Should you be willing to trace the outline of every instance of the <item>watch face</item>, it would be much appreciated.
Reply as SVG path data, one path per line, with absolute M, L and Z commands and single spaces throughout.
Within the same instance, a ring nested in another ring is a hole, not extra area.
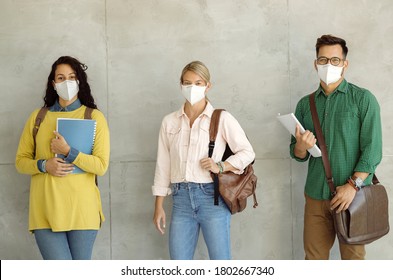
M 356 176 L 355 183 L 357 187 L 361 187 L 363 184 L 363 180 L 361 178 L 357 177 Z

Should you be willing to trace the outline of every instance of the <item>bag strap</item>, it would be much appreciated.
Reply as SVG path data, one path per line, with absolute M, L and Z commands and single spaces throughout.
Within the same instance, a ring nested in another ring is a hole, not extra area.
M 327 151 L 325 140 L 322 131 L 316 108 L 315 101 L 315 93 L 313 93 L 309 95 L 309 100 L 312 117 L 313 122 L 322 155 L 322 159 L 328 184 L 331 192 L 331 196 L 333 197 L 334 196 L 336 192 L 334 184 L 334 180 L 332 176 L 331 168 L 328 156 Z
M 219 124 L 220 117 L 222 111 L 226 111 L 223 109 L 215 109 L 213 112 L 211 119 L 209 130 L 209 140 L 210 138 L 209 145 L 209 150 L 208 155 L 211 159 L 215 145 L 215 141 L 217 136 Z M 218 205 L 219 191 L 219 186 L 218 175 L 211 172 L 211 175 L 213 179 L 214 185 L 214 205 Z
M 89 107 L 86 107 L 84 115 L 84 119 L 92 119 L 92 113 L 94 109 Z
M 209 157 L 211 157 L 212 156 L 215 145 L 215 141 L 218 133 L 219 123 L 220 118 L 221 114 L 222 111 L 226 111 L 223 109 L 215 109 L 213 112 L 211 119 L 209 130 L 209 141 L 210 139 L 209 146 Z
M 39 128 L 45 117 L 49 109 L 48 107 L 42 107 L 38 113 L 36 117 L 34 126 L 33 131 L 34 149 L 34 153 L 35 155 L 36 147 L 36 136 L 38 132 Z

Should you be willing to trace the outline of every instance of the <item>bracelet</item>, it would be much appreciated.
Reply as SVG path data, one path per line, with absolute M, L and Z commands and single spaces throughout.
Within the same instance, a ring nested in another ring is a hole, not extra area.
M 225 163 L 222 161 L 220 161 L 220 163 L 222 167 L 222 173 L 226 172 L 225 171 Z
M 219 172 L 220 174 L 224 172 L 224 167 L 223 169 L 222 161 L 216 163 L 219 168 Z
M 359 190 L 352 179 L 353 178 L 348 178 L 347 182 L 357 191 Z
M 43 160 L 41 166 L 44 174 L 45 173 L 47 172 L 46 169 L 46 164 L 47 160 Z

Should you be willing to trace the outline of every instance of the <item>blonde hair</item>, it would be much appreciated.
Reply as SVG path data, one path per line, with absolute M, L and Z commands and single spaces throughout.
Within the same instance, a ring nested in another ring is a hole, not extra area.
M 184 74 L 188 71 L 191 71 L 200 76 L 206 83 L 206 84 L 210 82 L 210 74 L 208 69 L 205 65 L 205 64 L 199 61 L 193 61 L 188 64 L 183 68 L 180 79 L 180 82 L 183 83 L 183 78 Z

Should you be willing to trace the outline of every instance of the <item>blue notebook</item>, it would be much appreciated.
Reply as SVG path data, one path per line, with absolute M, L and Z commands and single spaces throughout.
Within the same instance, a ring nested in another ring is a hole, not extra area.
M 96 120 L 86 119 L 57 118 L 57 130 L 65 139 L 68 145 L 78 150 L 83 153 L 88 154 L 92 154 L 94 143 L 96 131 Z M 75 168 L 72 173 L 75 174 L 84 173 L 86 172 L 79 168 L 75 164 Z M 64 155 L 57 155 L 55 156 L 64 158 Z

